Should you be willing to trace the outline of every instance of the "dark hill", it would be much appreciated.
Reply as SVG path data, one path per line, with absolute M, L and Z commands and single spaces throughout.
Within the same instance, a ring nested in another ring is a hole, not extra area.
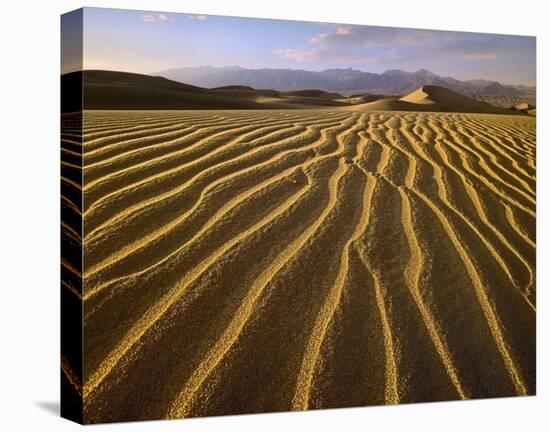
M 345 106 L 346 102 L 332 101 L 333 95 L 326 92 L 313 90 L 305 92 L 294 92 L 288 95 L 274 90 L 259 90 L 246 86 L 228 86 L 212 89 L 208 89 L 173 81 L 163 77 L 113 71 L 93 70 L 69 73 L 61 76 L 62 94 L 61 108 L 63 112 L 78 111 L 82 109 L 116 109 L 132 110 L 183 109 L 266 109 L 287 108 L 285 109 L 331 106 Z M 81 83 L 82 87 L 83 107 L 81 100 Z M 335 93 L 333 97 L 342 97 Z

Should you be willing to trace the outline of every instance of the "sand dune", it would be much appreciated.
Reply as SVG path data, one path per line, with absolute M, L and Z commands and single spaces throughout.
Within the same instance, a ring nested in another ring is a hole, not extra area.
M 123 72 L 103 70 L 87 70 L 65 74 L 60 78 L 64 96 L 83 91 L 84 109 L 142 110 L 207 109 L 296 109 L 339 106 L 347 106 L 350 102 L 340 94 L 317 90 L 307 90 L 284 92 L 267 89 L 255 89 L 250 87 L 237 85 L 208 89 L 172 81 L 162 77 Z M 83 107 L 75 105 L 74 98 L 68 97 L 62 101 L 62 112 L 79 111 Z
M 373 111 L 413 111 L 517 114 L 518 110 L 503 109 L 471 98 L 442 87 L 431 85 L 424 86 L 404 97 L 369 94 L 358 94 L 346 97 L 337 93 L 314 89 L 285 92 L 267 89 L 255 89 L 247 86 L 235 85 L 207 89 L 177 82 L 161 77 L 114 71 L 96 70 L 87 70 L 63 75 L 61 81 L 64 91 L 67 95 L 82 91 L 85 109 L 94 110 L 160 110 L 195 109 L 200 110 L 259 109 L 317 109 L 338 108 L 345 110 L 362 112 Z M 62 101 L 62 112 L 79 111 L 82 107 L 76 106 L 72 100 Z M 527 109 L 519 111 L 527 114 Z
M 532 116 L 536 116 L 536 107 L 533 105 L 526 102 L 525 102 L 514 105 L 512 108 L 513 110 L 527 114 Z
M 63 160 L 70 173 L 73 152 L 84 151 L 84 184 L 80 189 L 68 173 L 63 188 L 68 207 L 78 193 L 84 196 L 84 352 L 83 391 L 86 423 L 246 413 L 535 394 L 535 118 L 527 116 L 409 112 L 353 112 L 336 108 L 331 110 L 209 111 L 85 111 L 82 149 L 72 140 L 69 120 L 63 135 Z M 400 100 L 375 102 L 431 107 L 466 103 L 445 92 L 425 88 Z M 78 235 L 68 225 L 67 236 Z
M 386 98 L 371 102 L 346 108 L 350 110 L 377 111 L 417 111 L 440 112 L 473 113 L 513 114 L 513 111 L 507 109 L 496 107 L 485 102 L 476 100 L 440 86 L 426 85 L 411 93 L 400 98 Z
M 428 105 L 436 108 L 436 111 L 463 112 L 472 113 L 495 113 L 499 110 L 490 104 L 464 96 L 458 93 L 440 86 L 427 85 L 399 99 L 402 101 L 423 105 Z M 506 109 L 501 112 L 506 113 Z
M 514 106 L 514 109 L 518 111 L 527 111 L 535 109 L 535 106 L 525 102 L 523 103 L 521 103 Z

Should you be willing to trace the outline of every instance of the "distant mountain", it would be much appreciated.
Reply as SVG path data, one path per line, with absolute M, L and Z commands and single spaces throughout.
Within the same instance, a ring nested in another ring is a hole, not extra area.
M 518 96 L 522 94 L 522 92 L 513 87 L 505 86 L 497 82 L 486 84 L 481 91 L 481 93 L 487 96 L 510 96 L 508 97 Z
M 320 72 L 303 70 L 285 69 L 248 69 L 237 66 L 222 67 L 201 66 L 197 67 L 186 67 L 162 71 L 154 74 L 168 78 L 176 81 L 208 88 L 237 85 L 258 88 L 267 88 L 282 91 L 290 91 L 314 89 L 347 93 L 376 93 L 390 95 L 404 95 L 426 85 L 433 85 L 442 86 L 469 96 L 480 99 L 497 97 L 502 98 L 515 98 L 524 94 L 535 94 L 535 87 L 504 85 L 496 81 L 480 80 L 461 81 L 452 77 L 445 77 L 439 76 L 425 69 L 421 69 L 415 72 L 408 72 L 395 69 L 386 71 L 380 74 L 365 72 L 351 68 L 343 69 L 328 69 Z
M 536 86 L 516 85 L 511 84 L 507 86 L 510 87 L 520 91 L 523 94 L 531 95 L 535 95 L 536 93 Z
M 240 109 L 312 109 L 351 110 L 363 112 L 382 110 L 454 112 L 517 114 L 519 112 L 526 114 L 532 106 L 519 104 L 514 111 L 493 106 L 436 85 L 421 86 L 414 92 L 404 97 L 364 94 L 345 97 L 338 93 L 312 89 L 285 92 L 269 89 L 258 89 L 241 85 L 223 86 L 209 89 L 173 81 L 163 77 L 113 71 L 97 70 L 67 73 L 61 77 L 62 95 L 70 95 L 79 94 L 83 96 L 75 102 L 70 100 L 62 101 L 62 112 L 99 109 L 120 110 L 197 109 L 217 110 Z

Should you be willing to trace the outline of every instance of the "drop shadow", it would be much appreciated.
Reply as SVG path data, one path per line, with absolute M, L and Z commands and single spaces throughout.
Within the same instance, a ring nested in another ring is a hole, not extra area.
M 56 417 L 60 415 L 60 405 L 58 401 L 39 401 L 34 404 L 52 415 L 55 415 Z

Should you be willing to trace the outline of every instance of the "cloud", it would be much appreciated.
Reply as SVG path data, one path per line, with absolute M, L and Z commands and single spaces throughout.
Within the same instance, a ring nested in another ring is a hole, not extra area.
M 318 50 L 312 49 L 292 48 L 287 49 L 282 49 L 276 50 L 273 52 L 283 59 L 291 60 L 297 62 L 304 62 L 313 60 L 318 58 Z
M 174 20 L 166 15 L 162 14 L 155 14 L 157 15 L 151 14 L 147 14 L 149 15 L 142 15 L 141 17 L 142 21 L 147 23 L 158 22 L 163 22 L 174 21 Z
M 490 62 L 521 55 L 529 46 L 529 42 L 523 37 L 430 30 L 344 25 L 330 25 L 325 31 L 311 37 L 308 41 L 313 50 L 290 50 L 282 51 L 278 54 L 297 61 L 307 61 L 308 57 L 321 60 L 320 53 L 327 58 L 366 58 L 372 64 L 375 56 L 380 64 L 384 63 L 391 67 L 401 67 L 400 62 L 407 63 L 423 62 L 427 66 L 434 64 L 441 65 L 447 62 L 463 63 Z
M 388 60 L 388 55 L 397 60 L 404 46 L 408 50 L 417 46 L 427 47 L 433 45 L 438 32 L 430 31 L 405 29 L 334 24 L 328 26 L 327 30 L 308 39 L 309 47 L 279 49 L 274 52 L 281 58 L 301 63 L 312 61 L 325 61 L 338 64 L 376 64 Z M 379 48 L 385 48 L 382 52 Z
M 443 45 L 437 48 L 436 53 L 445 57 L 461 60 L 494 60 L 509 52 L 508 48 L 502 44 L 502 39 L 494 39 L 482 41 L 470 40 L 462 40 Z
M 309 41 L 311 44 L 329 47 L 346 47 L 361 48 L 389 46 L 408 46 L 418 44 L 432 43 L 437 37 L 438 32 L 426 30 L 420 30 L 378 27 L 362 26 L 341 25 L 339 26 L 333 26 L 329 32 L 324 32 L 312 37 Z
M 353 34 L 352 28 L 349 26 L 341 26 L 343 27 L 338 27 L 336 33 L 338 35 L 349 35 Z
M 205 15 L 189 15 L 189 18 L 192 19 L 200 21 L 203 21 L 207 19 L 207 16 Z
M 327 61 L 340 64 L 361 63 L 376 63 L 379 59 L 378 57 L 364 54 L 348 53 L 316 48 L 291 48 L 289 49 L 280 49 L 274 51 L 280 58 L 300 63 L 319 60 Z
M 496 61 L 502 59 L 519 57 L 528 48 L 524 42 L 515 37 L 463 33 L 452 36 L 442 36 L 440 40 L 428 49 L 417 48 L 405 50 L 394 50 L 388 53 L 388 59 L 394 61 L 419 61 L 439 63 L 447 62 L 451 61 L 456 62 L 485 62 Z
M 310 38 L 309 42 L 313 44 L 320 44 L 322 43 L 324 39 L 329 37 L 330 33 L 321 33 L 317 35 L 311 38 Z

